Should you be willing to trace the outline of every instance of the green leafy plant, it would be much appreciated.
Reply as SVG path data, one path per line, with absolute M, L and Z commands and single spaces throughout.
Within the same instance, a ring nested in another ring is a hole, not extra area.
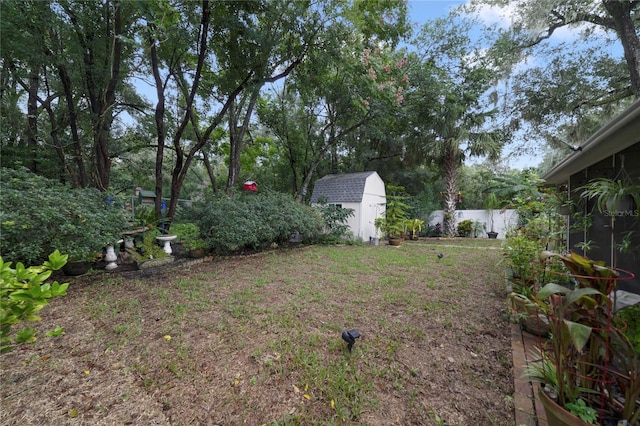
M 262 191 L 258 194 L 239 194 L 233 198 L 225 196 L 211 196 L 194 208 L 194 217 L 208 248 L 217 253 L 225 253 L 247 249 L 259 249 L 268 247 L 274 244 L 287 244 L 293 232 L 297 232 L 304 235 L 305 240 L 311 241 L 318 240 L 323 228 L 323 220 L 319 210 L 296 202 L 290 195 L 268 191 Z
M 402 238 L 402 237 L 406 231 L 406 219 L 408 218 L 410 206 L 402 201 L 408 198 L 405 194 L 404 187 L 400 186 L 388 185 L 388 190 L 385 214 L 384 220 L 380 221 L 380 228 L 384 234 L 385 233 L 388 238 Z
M 565 407 L 573 414 L 578 417 L 585 422 L 593 424 L 597 424 L 598 416 L 597 411 L 593 408 L 586 405 L 585 401 L 581 398 L 578 398 L 575 403 L 566 403 Z
M 619 179 L 598 178 L 593 180 L 587 184 L 577 189 L 577 191 L 581 191 L 580 197 L 591 200 L 595 200 L 595 207 L 601 212 L 615 210 L 617 204 L 627 199 L 632 199 L 636 206 L 640 206 L 640 181 L 630 181 Z
M 473 221 L 472 228 L 472 236 L 475 238 L 482 235 L 482 234 L 486 229 L 486 225 L 484 222 L 480 221 Z
M 487 193 L 487 195 L 484 200 L 483 205 L 487 211 L 489 215 L 490 221 L 490 232 L 495 233 L 494 226 L 494 218 L 495 210 L 500 207 L 501 203 L 497 196 L 495 192 L 492 191 Z
M 617 312 L 619 319 L 623 322 L 619 325 L 622 327 L 627 326 L 623 330 L 623 332 L 627 337 L 633 346 L 636 353 L 640 354 L 640 304 L 636 304 L 622 309 Z
M 512 278 L 516 286 L 532 287 L 534 281 L 533 266 L 538 260 L 538 255 L 544 247 L 543 242 L 537 239 L 530 239 L 525 232 L 518 227 L 507 232 L 503 246 L 504 253 L 506 261 L 512 272 Z M 518 292 L 519 289 L 513 288 Z
M 27 264 L 39 264 L 46 260 L 48 255 L 56 250 L 69 255 L 69 260 L 93 261 L 103 251 L 105 246 L 118 240 L 125 223 L 124 211 L 120 206 L 112 204 L 105 194 L 95 189 L 72 189 L 55 181 L 35 175 L 25 170 L 2 169 L 0 175 L 0 253 L 12 261 Z
M 457 232 L 460 237 L 468 237 L 472 235 L 473 229 L 473 220 L 469 219 L 467 219 L 458 223 L 457 228 Z
M 320 199 L 318 208 L 321 215 L 326 233 L 324 238 L 325 242 L 336 242 L 348 239 L 353 236 L 347 223 L 349 217 L 354 215 L 354 209 L 343 208 L 332 204 L 328 204 L 325 199 Z
M 13 335 L 12 327 L 23 322 L 36 321 L 42 319 L 36 313 L 48 304 L 51 298 L 65 295 L 69 283 L 60 284 L 56 280 L 52 283 L 47 282 L 53 271 L 58 270 L 67 262 L 68 256 L 55 251 L 42 265 L 25 267 L 20 261 L 12 268 L 12 262 L 5 262 L 0 256 L 0 353 L 7 352 L 13 349 L 14 345 L 24 342 L 31 342 L 35 340 L 35 331 L 29 327 L 25 327 Z
M 549 260 L 559 259 L 578 283 L 577 287 L 569 287 L 550 282 L 543 286 L 532 299 L 547 314 L 551 331 L 550 344 L 542 355 L 548 357 L 554 368 L 557 386 L 557 401 L 559 405 L 567 408 L 567 403 L 576 404 L 579 398 L 583 398 L 588 406 L 613 412 L 616 416 L 633 424 L 640 418 L 640 408 L 635 404 L 640 394 L 640 373 L 637 361 L 638 355 L 622 330 L 614 326 L 619 322 L 611 307 L 612 303 L 608 296 L 613 289 L 617 274 L 615 270 L 604 266 L 604 262 L 592 260 L 574 253 L 564 255 L 543 251 L 539 257 L 545 265 Z M 614 402 L 616 391 L 623 403 Z
M 412 239 L 416 239 L 418 238 L 418 234 L 423 228 L 425 223 L 426 222 L 420 219 L 414 218 L 412 219 L 407 219 L 406 222 L 406 227 L 409 232 L 410 232 L 411 236 Z
M 164 258 L 169 256 L 157 242 L 156 238 L 159 234 L 159 231 L 155 231 L 149 230 L 144 233 L 142 240 L 137 241 L 136 244 L 137 251 L 135 255 L 136 261 L 142 261 L 152 259 Z

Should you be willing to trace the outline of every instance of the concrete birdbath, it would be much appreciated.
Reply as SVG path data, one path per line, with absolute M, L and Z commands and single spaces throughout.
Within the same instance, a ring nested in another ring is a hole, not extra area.
M 155 237 L 160 242 L 164 244 L 163 246 L 163 250 L 168 254 L 172 254 L 172 249 L 170 243 L 172 241 L 176 239 L 178 235 L 174 235 L 169 234 L 165 235 L 161 235 Z

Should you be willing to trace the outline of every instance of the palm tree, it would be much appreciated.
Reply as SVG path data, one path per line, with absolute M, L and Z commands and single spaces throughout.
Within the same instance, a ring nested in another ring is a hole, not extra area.
M 487 156 L 491 159 L 497 159 L 501 151 L 502 139 L 500 132 L 494 131 L 482 131 L 484 124 L 490 113 L 478 113 L 471 111 L 471 107 L 452 97 L 447 97 L 450 103 L 442 103 L 432 130 L 432 138 L 428 143 L 433 157 L 439 164 L 442 170 L 445 183 L 444 200 L 444 215 L 443 234 L 448 237 L 452 237 L 456 235 L 455 215 L 456 205 L 458 201 L 457 176 L 457 170 L 465 159 L 470 156 Z
M 418 133 L 414 139 L 414 150 L 436 162 L 441 167 L 445 183 L 444 194 L 444 221 L 443 232 L 445 236 L 456 236 L 455 213 L 458 194 L 456 181 L 458 168 L 467 157 L 487 156 L 494 160 L 498 158 L 507 133 L 488 128 L 489 120 L 497 114 L 497 109 L 490 107 L 488 100 L 497 101 L 496 97 L 488 93 L 499 76 L 492 54 L 485 51 L 468 37 L 473 22 L 458 18 L 435 20 L 423 28 L 417 39 L 421 60 L 420 65 L 415 67 L 410 80 L 417 84 L 407 92 L 408 104 L 415 108 L 418 119 L 412 127 Z

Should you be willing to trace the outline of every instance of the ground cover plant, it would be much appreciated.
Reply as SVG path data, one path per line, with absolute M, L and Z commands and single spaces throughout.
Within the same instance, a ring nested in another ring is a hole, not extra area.
M 401 246 L 316 246 L 268 251 L 248 256 L 219 257 L 187 267 L 96 275 L 79 278 L 69 286 L 66 297 L 54 301 L 42 311 L 42 331 L 55 328 L 62 331 L 48 338 L 43 331 L 35 344 L 20 345 L 0 358 L 0 423 L 9 425 L 64 424 L 151 424 L 254 425 L 337 424 L 512 425 L 514 421 L 510 328 L 505 310 L 504 279 L 499 266 L 499 243 L 485 239 L 409 241 Z M 356 328 L 362 335 L 350 354 L 340 336 L 346 328 Z

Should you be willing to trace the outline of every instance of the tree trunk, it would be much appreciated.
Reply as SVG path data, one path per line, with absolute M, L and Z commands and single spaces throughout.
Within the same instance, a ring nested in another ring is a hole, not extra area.
M 111 33 L 111 38 L 112 44 L 109 52 L 109 56 L 111 60 L 110 67 L 110 77 L 102 94 L 98 110 L 96 111 L 98 120 L 94 130 L 95 134 L 95 144 L 96 166 L 97 178 L 96 185 L 99 190 L 104 191 L 108 188 L 109 184 L 111 164 L 111 160 L 109 150 L 109 134 L 111 127 L 113 118 L 112 107 L 115 103 L 115 95 L 117 86 L 121 79 L 120 74 L 121 59 L 123 47 L 121 38 L 122 34 L 122 21 L 121 4 L 119 0 L 113 0 L 113 27 Z
M 457 169 L 457 160 L 455 150 L 448 141 L 445 149 L 444 166 L 443 164 L 445 183 L 445 198 L 443 231 L 445 237 L 456 237 L 456 223 L 455 216 L 457 197 L 456 181 Z
M 212 191 L 215 195 L 218 192 L 217 183 L 214 171 L 207 153 L 203 151 L 201 151 L 202 157 L 203 162 L 212 187 Z
M 163 166 L 165 138 L 165 128 L 164 124 L 165 108 L 165 99 L 164 86 L 159 69 L 159 63 L 157 51 L 157 41 L 151 37 L 149 37 L 150 52 L 153 76 L 156 88 L 157 101 L 154 116 L 157 134 L 157 143 L 155 167 L 155 189 L 154 191 L 156 195 L 154 209 L 158 220 L 162 214 L 163 174 L 162 166 Z M 155 34 L 155 26 L 149 23 L 150 34 Z
M 238 127 L 238 117 L 236 113 L 235 102 L 233 102 L 229 110 L 230 155 L 229 169 L 226 192 L 231 193 L 239 177 L 241 169 L 241 162 L 240 157 L 242 150 L 244 137 L 247 133 L 250 120 L 256 103 L 258 98 L 260 87 L 254 89 L 246 109 L 242 126 Z M 243 101 L 236 112 L 240 112 L 244 103 Z
M 86 171 L 82 154 L 82 148 L 80 142 L 77 121 L 78 119 L 73 98 L 73 93 L 71 85 L 71 80 L 65 67 L 61 65 L 58 65 L 58 73 L 63 87 L 67 109 L 69 116 L 69 122 L 73 146 L 73 157 L 75 161 L 76 176 L 71 178 L 80 188 L 87 188 L 87 178 Z
M 623 46 L 625 59 L 629 68 L 631 85 L 632 91 L 636 99 L 640 98 L 640 40 L 632 16 L 632 10 L 638 7 L 638 3 L 634 2 L 615 0 L 604 0 L 603 4 L 607 11 L 615 22 L 616 30 Z
M 26 161 L 26 165 L 29 170 L 35 173 L 37 172 L 37 163 L 36 159 L 38 130 L 37 120 L 38 112 L 37 98 L 40 76 L 40 65 L 33 65 L 30 71 L 29 76 L 28 98 L 27 105 L 27 143 L 29 155 L 29 159 Z

